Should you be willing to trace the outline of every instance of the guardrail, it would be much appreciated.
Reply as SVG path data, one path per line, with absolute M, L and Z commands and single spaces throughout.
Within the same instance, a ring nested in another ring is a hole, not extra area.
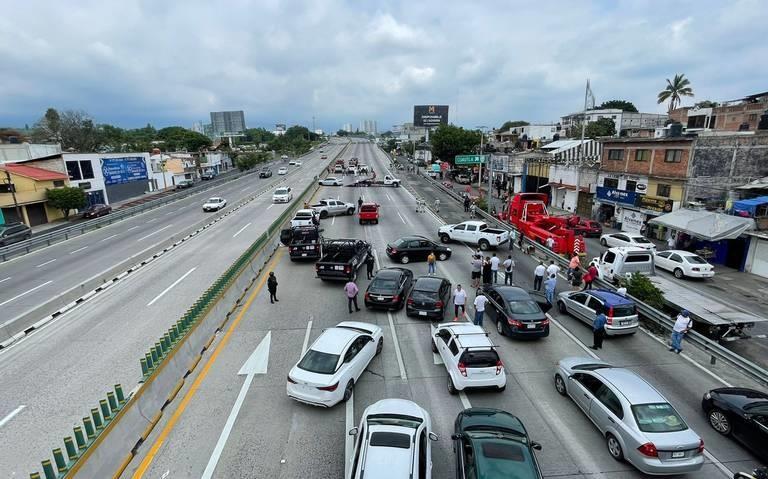
M 710 364 L 714 365 L 718 360 L 736 369 L 746 376 L 764 386 L 768 388 L 768 370 L 733 352 L 695 331 L 691 331 L 686 336 L 686 340 L 706 354 L 710 356 Z M 641 318 L 651 325 L 655 330 L 667 334 L 671 333 L 674 322 L 667 314 L 630 296 L 636 304 Z M 560 265 L 567 268 L 569 263 L 567 259 L 553 252 L 542 245 L 525 238 L 525 243 L 534 247 L 538 254 L 556 262 Z M 483 211 L 478 210 L 477 214 L 487 222 L 504 229 L 517 236 L 518 232 L 513 225 L 503 222 Z M 456 201 L 464 201 L 461 197 L 453 191 L 443 186 L 440 182 L 420 173 L 424 179 Z M 610 283 L 597 278 L 594 282 L 602 288 L 615 291 L 615 287 Z M 512 247 L 512 240 L 510 240 L 510 250 Z
M 73 477 L 78 474 L 84 477 L 118 477 L 132 459 L 135 449 L 150 433 L 162 416 L 164 408 L 171 402 L 184 384 L 186 376 L 192 372 L 215 337 L 217 331 L 223 329 L 279 246 L 278 234 L 281 228 L 302 205 L 304 199 L 309 197 L 319 188 L 318 181 L 313 181 L 267 229 L 200 297 L 159 339 L 140 360 L 142 381 L 133 396 L 126 398 L 120 384 L 116 385 L 83 420 L 83 426 L 73 427 L 73 436 L 64 437 L 66 456 L 61 448 L 52 449 L 53 461 L 46 459 L 41 462 L 44 476 L 38 472 L 30 473 L 30 479 L 57 479 Z M 345 151 L 346 145 L 336 155 L 332 161 Z

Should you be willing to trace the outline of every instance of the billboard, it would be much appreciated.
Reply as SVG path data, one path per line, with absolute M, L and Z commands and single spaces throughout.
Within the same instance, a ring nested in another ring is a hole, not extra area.
M 596 195 L 598 199 L 634 206 L 637 200 L 637 196 L 635 192 L 616 189 L 615 188 L 603 187 L 598 186 L 596 189 Z
M 413 124 L 417 127 L 436 127 L 442 124 L 448 124 L 448 105 L 416 105 L 414 108 L 414 119 Z
M 100 160 L 105 183 L 106 186 L 128 183 L 140 180 L 148 180 L 148 174 L 145 159 L 142 157 L 122 157 L 120 158 L 103 158 Z

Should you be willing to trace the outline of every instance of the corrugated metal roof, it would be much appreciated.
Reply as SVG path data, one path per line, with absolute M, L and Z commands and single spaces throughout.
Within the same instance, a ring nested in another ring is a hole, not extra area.
M 41 168 L 19 164 L 7 163 L 2 168 L 13 174 L 30 178 L 39 181 L 67 180 L 69 179 L 68 175 L 58 172 Z

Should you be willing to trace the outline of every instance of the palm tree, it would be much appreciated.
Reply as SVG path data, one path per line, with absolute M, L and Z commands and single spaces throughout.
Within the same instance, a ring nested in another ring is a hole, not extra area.
M 694 94 L 689 81 L 683 74 L 676 74 L 673 81 L 667 80 L 667 85 L 665 89 L 658 93 L 658 98 L 657 103 L 660 104 L 668 100 L 669 100 L 669 105 L 668 112 L 672 112 L 679 104 L 682 96 L 689 96 L 693 98 Z

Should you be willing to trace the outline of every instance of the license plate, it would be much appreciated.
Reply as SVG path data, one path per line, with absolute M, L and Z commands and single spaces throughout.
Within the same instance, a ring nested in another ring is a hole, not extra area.
M 375 298 L 379 301 L 384 301 L 385 299 L 384 297 L 380 296 L 379 296 Z
M 342 266 L 335 266 L 335 270 L 341 271 L 345 268 Z
M 530 324 L 526 324 L 526 328 L 529 329 L 535 329 L 536 325 L 537 324 L 528 323 Z
M 418 315 L 419 314 L 421 316 L 426 316 L 427 314 L 427 312 L 423 311 L 419 311 Z
M 302 253 L 302 256 L 305 256 L 303 257 L 307 256 L 307 253 Z
M 671 457 L 674 458 L 681 458 L 685 457 L 685 451 L 673 451 Z

